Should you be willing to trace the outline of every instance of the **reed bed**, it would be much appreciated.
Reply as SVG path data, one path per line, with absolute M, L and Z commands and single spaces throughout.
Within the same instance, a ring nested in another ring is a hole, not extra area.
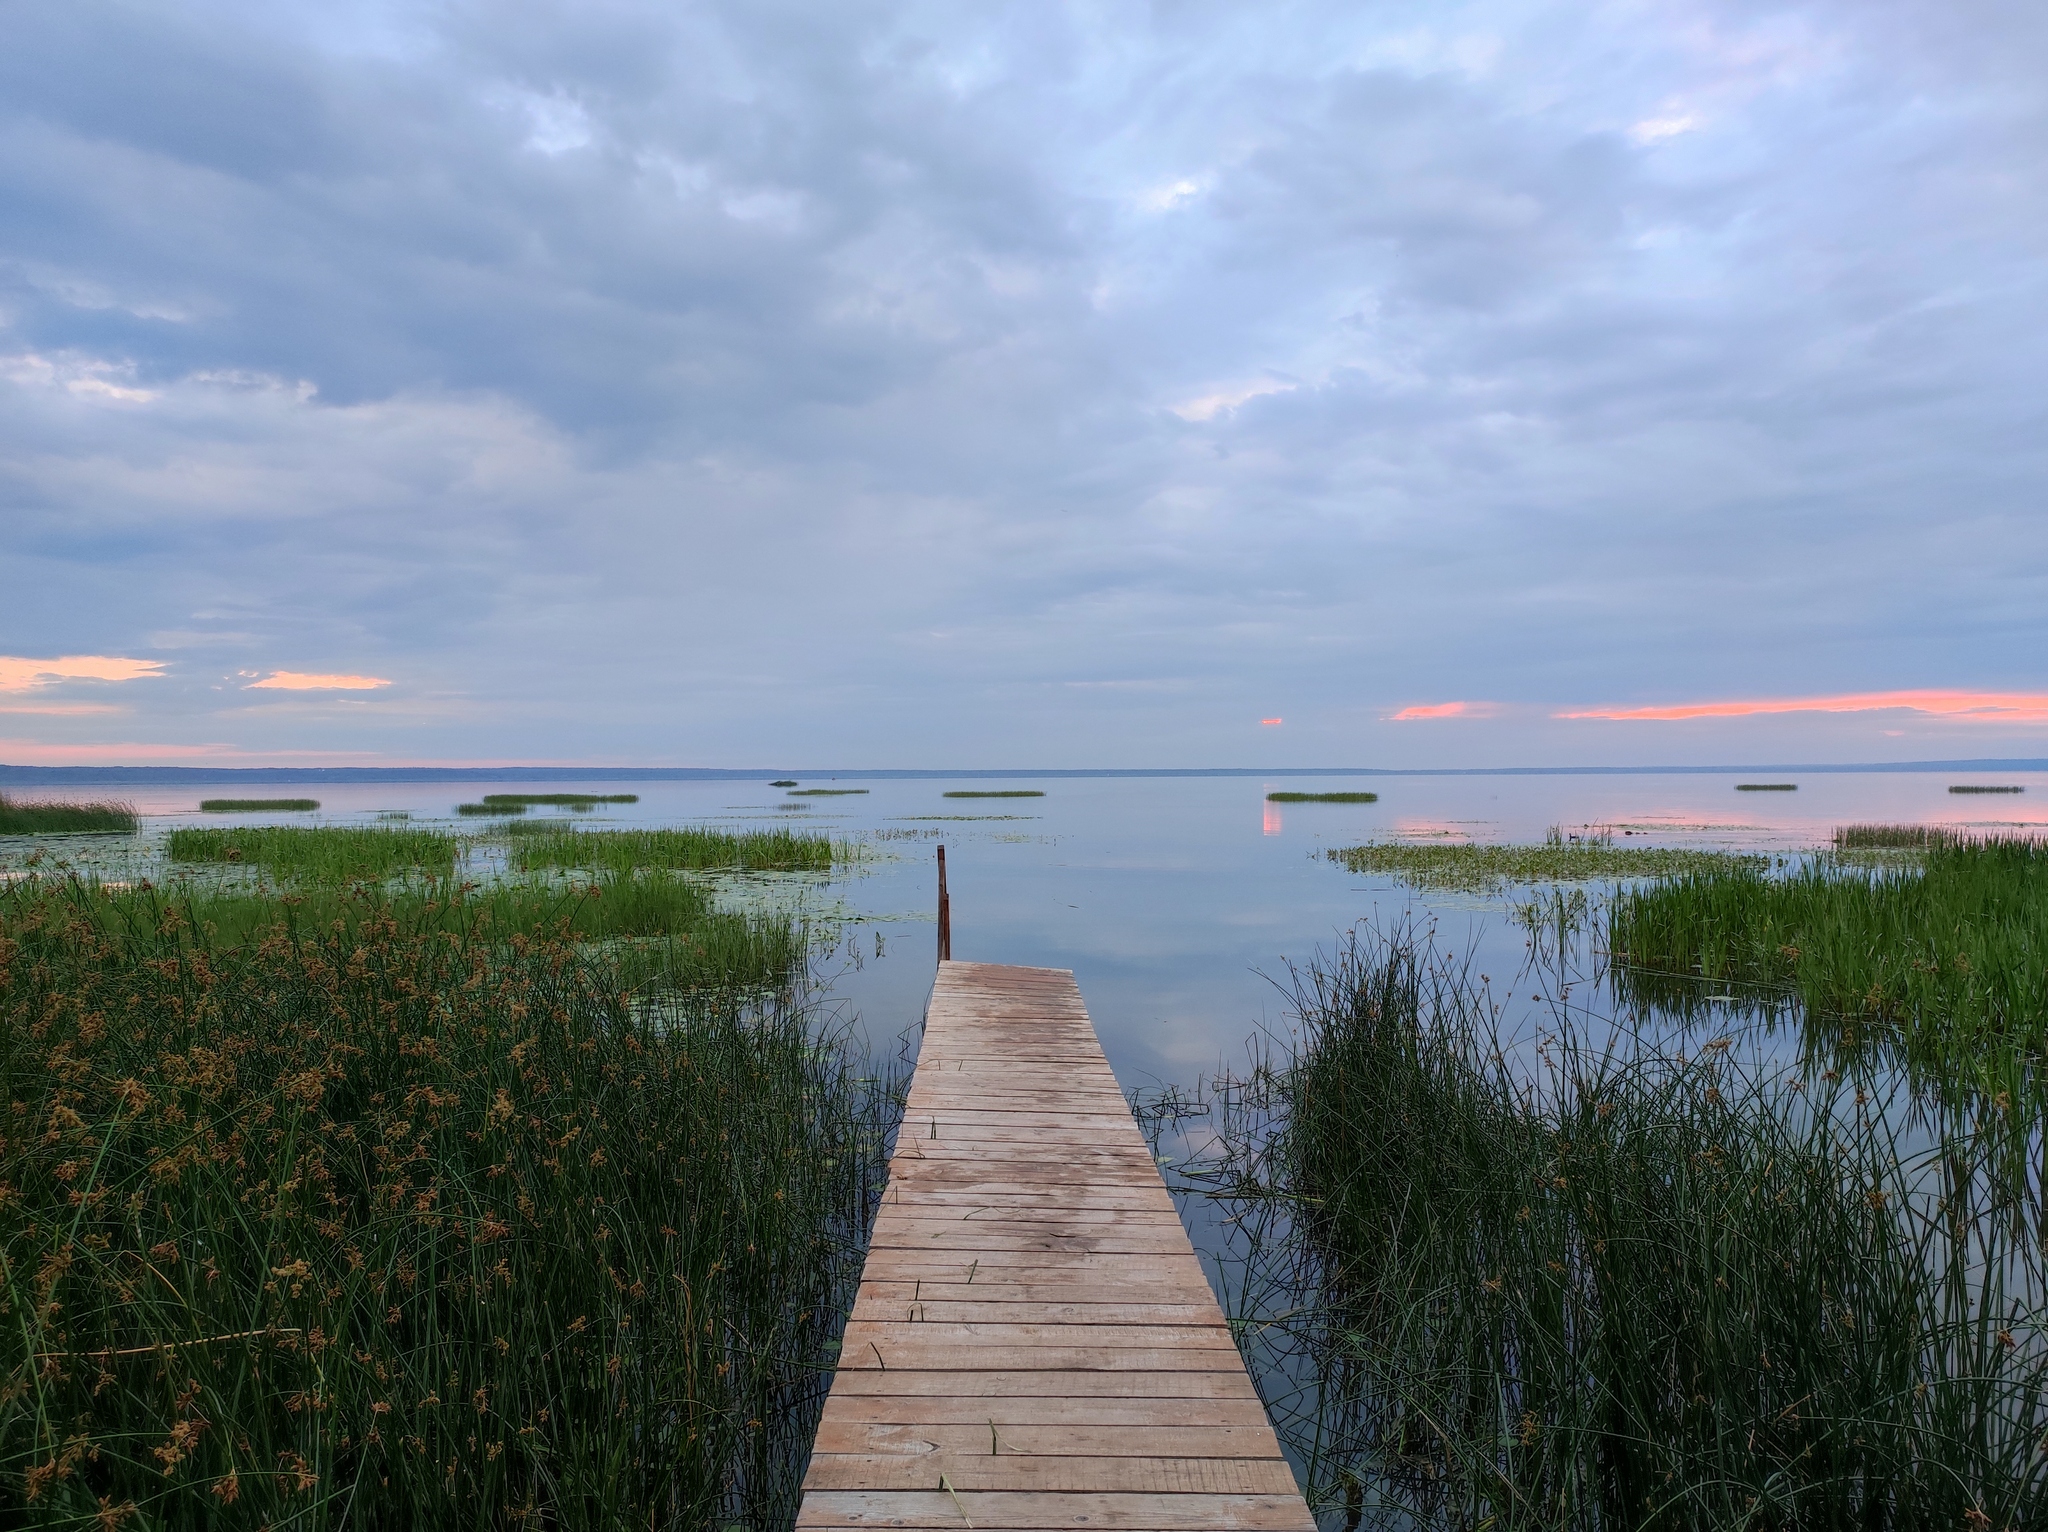
M 203 799 L 199 805 L 200 811 L 211 813 L 273 812 L 304 812 L 317 811 L 321 806 L 318 800 L 307 798 L 271 798 L 267 799 Z
M 1265 801 L 1285 804 L 1302 803 L 1348 803 L 1353 804 L 1374 803 L 1380 800 L 1376 792 L 1362 791 L 1311 792 L 1287 791 L 1266 793 Z
M 1945 827 L 1920 824 L 1872 824 L 1841 825 L 1832 832 L 1832 847 L 1838 851 L 1879 850 L 1900 850 L 1923 851 L 1935 846 L 1950 844 L 1964 838 L 1957 832 Z
M 834 841 L 827 835 L 783 828 L 735 832 L 701 828 L 583 831 L 547 824 L 519 826 L 512 859 L 519 869 L 589 868 L 618 873 L 639 870 L 774 870 L 829 871 L 835 862 L 853 859 L 851 844 Z
M 495 802 L 487 800 L 474 803 L 461 803 L 456 806 L 456 814 L 465 817 L 508 817 L 523 816 L 527 811 L 527 805 L 519 802 Z
M 78 833 L 134 833 L 139 823 L 137 812 L 132 804 L 114 801 L 81 803 L 13 800 L 0 792 L 0 835 L 28 835 Z
M 787 795 L 793 797 L 810 797 L 866 795 L 871 791 L 867 789 L 848 789 L 810 788 L 796 790 Z
M 1005 798 L 1041 798 L 1047 795 L 1041 790 L 951 790 L 943 793 L 943 797 L 950 799 Z
M 315 827 L 253 826 L 238 829 L 182 828 L 172 831 L 166 852 L 172 862 L 248 864 L 260 867 L 277 879 L 317 886 L 335 886 L 363 880 L 381 880 L 409 872 L 445 877 L 451 874 L 459 844 L 454 836 L 438 832 L 382 826 L 326 826 Z
M 2017 794 L 2026 791 L 2023 785 L 1994 785 L 1962 784 L 1949 786 L 1947 791 L 1952 794 Z
M 1233 1233 L 1228 1307 L 1318 1510 L 1372 1528 L 2020 1528 L 2048 1511 L 2048 1365 L 2039 1194 L 2006 1119 L 1921 1114 L 1870 1075 L 1770 1068 L 1726 1035 L 1670 1053 L 1628 1036 L 1588 1037 L 1564 1014 L 1537 1045 L 1503 1035 L 1487 989 L 1410 927 L 1365 928 L 1294 982 L 1301 1031 L 1293 1051 L 1218 1087 L 1215 1148 L 1184 1176 Z
M 1795 1002 L 1810 1022 L 1863 1038 L 1897 1042 L 1911 1062 L 1984 1094 L 2035 1103 L 2042 1083 L 2037 1063 L 2048 1040 L 2048 845 L 2025 836 L 1954 839 L 1931 834 L 1916 864 L 1860 868 L 1824 855 L 1775 878 L 1745 868 L 1701 868 L 1654 887 L 1623 890 L 1613 902 L 1610 930 L 1617 988 L 1624 998 L 1681 1008 L 1697 1005 L 1700 980 L 1749 988 L 1760 1005 Z
M 130 924 L 112 924 L 84 884 L 45 884 L 11 894 L 0 917 L 0 1059 L 10 1110 L 0 1122 L 0 1522 L 49 1526 L 661 1529 L 787 1526 L 881 1180 L 894 1099 L 787 1000 L 744 1006 L 717 995 L 629 1002 L 614 964 L 552 937 L 450 928 L 370 897 L 238 947 L 215 943 L 168 898 Z
M 1568 835 L 1553 827 L 1542 845 L 1378 842 L 1326 851 L 1327 857 L 1355 874 L 1388 874 L 1424 890 L 1493 894 L 1513 885 L 1661 878 L 1689 871 L 1739 866 L 1762 870 L 1770 861 L 1764 856 L 1677 848 L 1615 846 L 1611 834 Z
M 1795 783 L 1738 783 L 1735 790 L 1743 792 L 1773 792 L 1796 791 L 1799 785 Z

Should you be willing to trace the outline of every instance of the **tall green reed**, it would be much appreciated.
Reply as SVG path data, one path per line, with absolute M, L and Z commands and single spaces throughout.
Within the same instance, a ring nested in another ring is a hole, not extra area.
M 643 869 L 692 870 L 784 870 L 829 871 L 836 861 L 849 860 L 854 853 L 849 843 L 832 841 L 827 835 L 784 829 L 734 832 L 692 827 L 667 829 L 583 831 L 542 823 L 514 826 L 513 861 L 522 869 L 586 867 L 621 872 Z
M 259 867 L 280 880 L 332 885 L 361 880 L 381 880 L 412 871 L 446 877 L 452 870 L 460 842 L 453 836 L 429 830 L 379 826 L 328 825 L 311 827 L 267 826 L 181 828 L 171 831 L 166 852 L 173 862 L 246 864 Z

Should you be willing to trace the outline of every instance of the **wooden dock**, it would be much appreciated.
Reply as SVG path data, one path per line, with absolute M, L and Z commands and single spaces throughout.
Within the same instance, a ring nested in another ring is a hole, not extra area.
M 1148 1149 L 1106 1061 L 1070 972 L 942 961 L 883 1205 L 807 1474 L 798 1527 L 1191 1532 L 1207 1529 L 1313 1532 L 1312 1521 Z

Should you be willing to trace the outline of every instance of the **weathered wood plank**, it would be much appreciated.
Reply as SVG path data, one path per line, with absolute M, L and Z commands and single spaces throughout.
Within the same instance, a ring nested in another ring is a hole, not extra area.
M 1125 1493 L 1057 1494 L 1042 1492 L 971 1492 L 955 1494 L 935 1489 L 928 1491 L 822 1491 L 807 1495 L 796 1525 L 801 1528 L 928 1528 L 959 1532 L 967 1524 L 979 1532 L 1315 1532 L 1301 1495 L 1253 1495 Z

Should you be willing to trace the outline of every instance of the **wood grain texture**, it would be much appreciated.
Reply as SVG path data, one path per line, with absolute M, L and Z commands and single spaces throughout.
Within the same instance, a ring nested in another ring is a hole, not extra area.
M 1069 972 L 949 962 L 940 965 L 888 1186 L 807 1475 L 798 1528 L 976 1528 L 997 1532 L 1314 1532 L 1311 1519 L 1155 1165 L 1107 1064 Z

